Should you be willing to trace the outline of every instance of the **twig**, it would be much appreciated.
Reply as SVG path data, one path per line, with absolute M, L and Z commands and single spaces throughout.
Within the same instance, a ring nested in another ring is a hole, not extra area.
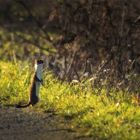
M 20 0 L 14 0 L 25 8 L 29 15 L 34 21 L 40 30 L 41 32 L 42 30 L 42 32 L 45 36 L 46 40 L 54 46 L 54 45 L 49 35 L 48 36 L 48 32 L 47 34 L 46 31 L 42 28 L 41 24 L 36 18 L 33 14 L 29 7 L 28 6 L 24 1 Z
M 54 52 L 52 51 L 48 48 L 46 48 L 42 47 L 39 43 L 35 42 L 32 41 L 27 39 L 24 37 L 20 35 L 15 34 L 17 35 L 17 36 L 27 43 L 33 45 L 38 48 L 45 51 L 52 53 Z

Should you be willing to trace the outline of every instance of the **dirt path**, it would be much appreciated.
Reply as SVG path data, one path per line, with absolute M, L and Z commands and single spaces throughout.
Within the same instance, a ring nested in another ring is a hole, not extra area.
M 64 119 L 57 115 L 55 115 L 52 113 L 44 113 L 36 112 L 29 108 L 25 109 L 17 109 L 13 107 L 0 107 L 0 140 L 76 140 L 74 139 L 83 140 L 91 140 L 91 138 L 77 138 L 77 133 L 70 130 L 67 124 L 68 124 Z

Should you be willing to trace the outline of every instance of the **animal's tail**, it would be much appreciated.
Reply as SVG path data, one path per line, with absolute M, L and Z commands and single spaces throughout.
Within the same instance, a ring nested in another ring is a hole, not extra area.
M 31 105 L 31 102 L 27 103 L 29 104 L 23 105 L 19 105 L 21 104 L 16 105 L 16 108 L 25 108 Z

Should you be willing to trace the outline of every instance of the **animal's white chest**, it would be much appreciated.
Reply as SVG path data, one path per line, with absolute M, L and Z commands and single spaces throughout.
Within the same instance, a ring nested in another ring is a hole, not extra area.
M 36 63 L 35 66 L 35 71 L 36 75 L 39 79 L 40 81 L 42 79 L 42 75 L 43 65 L 41 64 L 37 65 Z
M 40 81 L 35 81 L 36 91 L 36 95 L 38 98 L 39 100 L 39 91 L 41 83 L 40 82 L 42 80 L 42 76 L 43 64 L 35 64 L 35 72 L 37 77 Z

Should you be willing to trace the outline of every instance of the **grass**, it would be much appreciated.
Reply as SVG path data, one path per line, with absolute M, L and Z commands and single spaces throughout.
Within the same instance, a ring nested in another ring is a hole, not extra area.
M 106 89 L 101 89 L 100 94 L 97 94 L 96 90 L 91 88 L 91 82 L 89 79 L 88 81 L 75 84 L 65 82 L 61 82 L 55 78 L 53 76 L 48 70 L 44 74 L 44 80 L 45 86 L 41 87 L 40 94 L 41 99 L 39 104 L 34 107 L 43 111 L 54 110 L 65 118 L 71 120 L 71 127 L 78 128 L 83 135 L 88 136 L 92 136 L 98 140 L 104 140 L 108 139 L 115 140 L 139 140 L 140 136 L 140 107 L 138 106 L 137 99 L 134 95 L 129 93 L 120 91 L 116 92 L 115 90 L 110 91 L 110 95 L 108 98 L 106 94 Z M 28 97 L 28 93 L 31 75 L 31 69 L 26 62 L 17 62 L 19 63 L 6 62 L 0 61 L 0 87 L 1 91 L 0 96 L 0 105 L 13 105 L 19 102 L 27 102 Z

